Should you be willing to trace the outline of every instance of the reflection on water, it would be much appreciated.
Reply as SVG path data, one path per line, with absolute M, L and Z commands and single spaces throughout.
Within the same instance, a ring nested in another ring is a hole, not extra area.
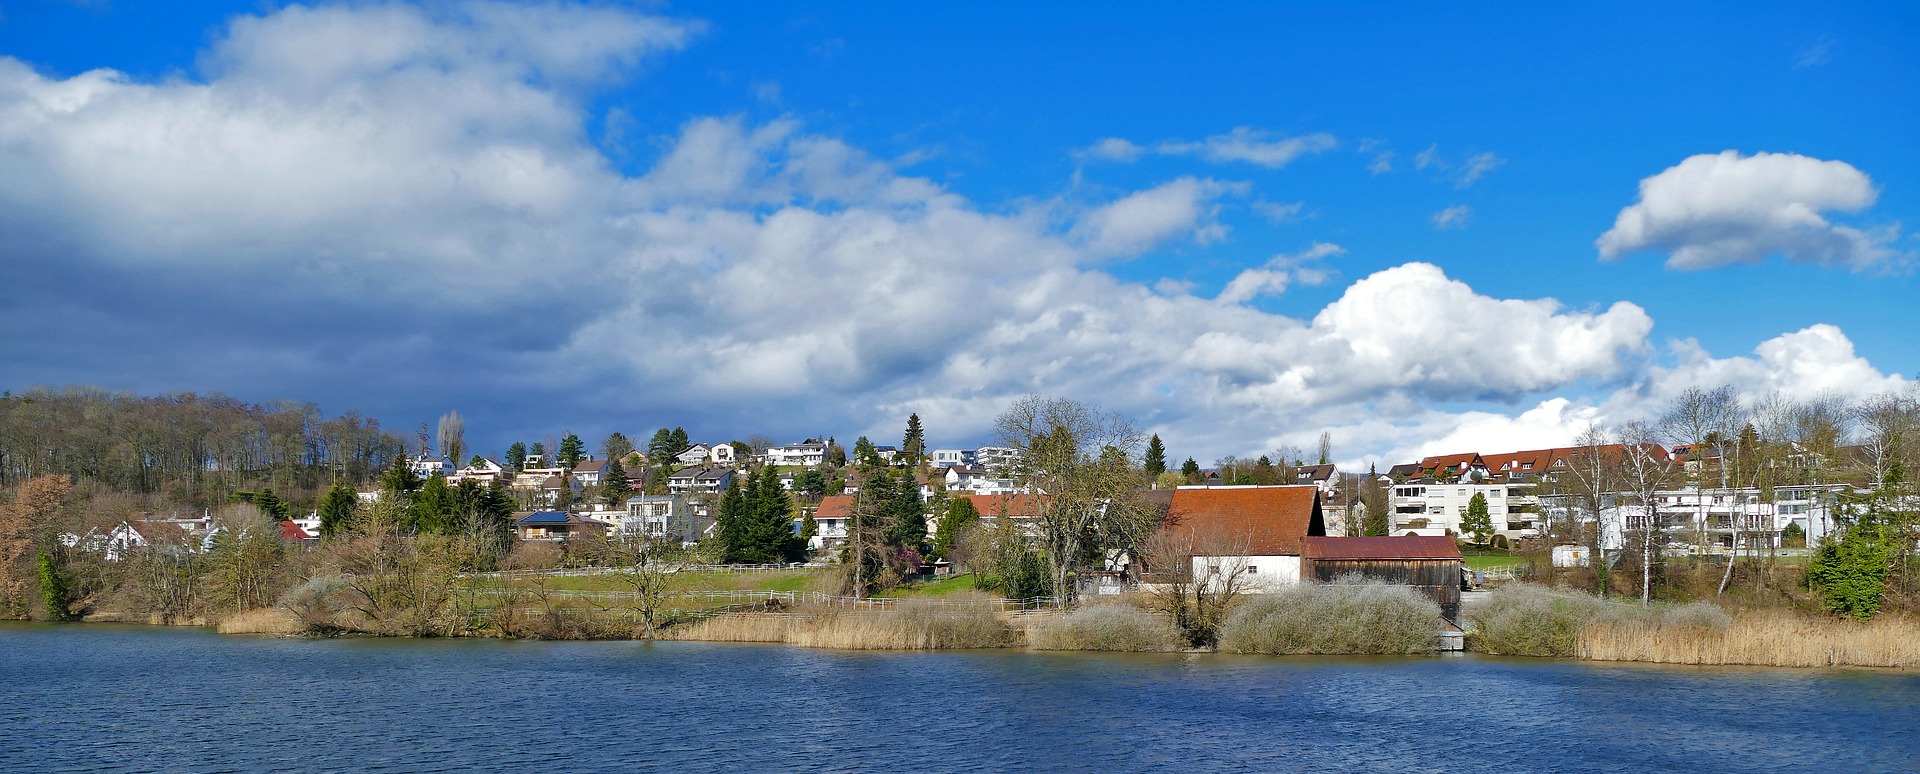
M 0 625 L 0 767 L 12 770 L 362 770 L 367 771 L 672 770 L 1176 770 L 1668 771 L 1912 769 L 1920 765 L 1920 677 L 1886 672 L 1662 668 L 1471 657 L 1286 659 L 1205 655 L 1038 654 L 1015 651 L 913 654 L 818 651 L 787 647 L 698 643 L 294 640 L 219 637 L 202 631 L 133 627 Z

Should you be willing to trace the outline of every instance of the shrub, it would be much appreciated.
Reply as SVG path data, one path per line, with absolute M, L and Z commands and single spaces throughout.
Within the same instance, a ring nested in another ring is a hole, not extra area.
M 1495 589 L 1486 602 L 1469 612 L 1467 617 L 1475 624 L 1474 649 L 1493 654 L 1532 656 L 1572 656 L 1576 653 L 1580 631 L 1591 621 L 1616 619 L 1626 616 L 1623 606 L 1589 594 L 1555 591 L 1533 584 L 1511 583 Z
M 1252 597 L 1229 616 L 1220 629 L 1220 649 L 1225 652 L 1276 654 L 1409 654 L 1435 651 L 1441 624 L 1438 604 L 1411 588 L 1346 575 L 1329 585 L 1301 584 L 1278 593 Z
M 1184 640 L 1178 629 L 1165 619 L 1148 611 L 1126 605 L 1109 604 L 1083 607 L 1052 621 L 1043 623 L 1029 630 L 1029 645 L 1035 649 L 1048 650 L 1119 651 L 1135 652 L 1180 650 Z
M 338 577 L 314 577 L 286 591 L 279 601 L 279 606 L 290 613 L 302 623 L 310 633 L 323 634 L 337 633 L 348 628 L 342 618 L 342 614 L 348 610 L 343 596 L 348 590 L 346 583 Z

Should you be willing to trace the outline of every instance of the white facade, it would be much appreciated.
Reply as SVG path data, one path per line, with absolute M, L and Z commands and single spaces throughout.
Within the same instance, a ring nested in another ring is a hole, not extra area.
M 937 467 L 948 467 L 967 464 L 973 453 L 967 450 L 955 449 L 937 449 L 931 452 L 932 464 Z
M 773 447 L 766 451 L 765 456 L 767 465 L 816 467 L 825 463 L 826 449 L 825 444 L 815 441 L 802 442 L 804 443 Z
M 1237 570 L 1244 570 L 1235 583 L 1250 593 L 1271 593 L 1299 583 L 1301 578 L 1301 557 L 1294 555 L 1222 556 L 1215 557 L 1195 555 L 1191 560 L 1192 576 L 1194 583 L 1206 586 L 1230 575 Z
M 695 514 L 686 499 L 679 495 L 642 495 L 626 500 L 626 510 L 613 518 L 621 531 L 630 535 L 644 535 L 657 538 L 671 536 L 676 537 L 684 543 L 697 541 L 705 527 L 706 518 Z
M 1477 493 L 1485 496 L 1489 516 L 1496 533 L 1511 538 L 1537 535 L 1538 508 L 1532 497 L 1532 485 L 1514 484 L 1408 482 L 1391 487 L 1389 504 L 1391 535 L 1464 536 L 1462 525 L 1472 498 Z
M 995 474 L 1005 475 L 1007 470 L 1017 463 L 1020 458 L 1019 450 L 1011 447 L 983 446 L 974 450 L 973 465 Z
M 410 466 L 414 474 L 422 478 L 429 478 L 435 476 L 449 477 L 453 475 L 456 469 L 454 463 L 446 458 L 430 459 L 421 458 L 411 461 Z

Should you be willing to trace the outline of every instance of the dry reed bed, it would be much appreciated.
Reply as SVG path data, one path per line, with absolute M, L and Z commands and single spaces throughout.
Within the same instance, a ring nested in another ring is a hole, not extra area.
M 1885 617 L 1868 623 L 1778 611 L 1750 611 L 1737 614 L 1724 629 L 1661 625 L 1643 620 L 1597 622 L 1584 628 L 1578 636 L 1578 656 L 1588 660 L 1704 665 L 1750 665 L 1796 667 L 1855 666 L 1863 667 L 1920 668 L 1920 621 L 1901 617 Z
M 966 605 L 917 604 L 909 600 L 893 611 L 812 609 L 789 615 L 753 614 L 722 615 L 666 632 L 671 639 L 728 642 L 779 642 L 807 647 L 861 650 L 927 650 L 1011 647 L 1017 639 L 1015 632 L 999 619 L 990 604 Z
M 294 635 L 306 632 L 308 628 L 306 624 L 291 612 L 278 608 L 257 608 L 234 613 L 221 620 L 216 627 L 216 631 L 221 634 L 260 635 Z

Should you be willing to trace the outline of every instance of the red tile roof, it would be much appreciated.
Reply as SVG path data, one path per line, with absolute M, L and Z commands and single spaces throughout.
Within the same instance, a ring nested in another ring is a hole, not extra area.
M 1309 535 L 1323 535 L 1325 531 L 1318 486 L 1310 485 L 1289 486 L 1184 488 L 1174 492 L 1164 529 L 1175 530 L 1196 536 L 1212 534 L 1223 535 L 1233 540 L 1248 539 L 1248 555 L 1296 555 L 1301 552 L 1303 539 Z
M 311 539 L 315 536 L 308 533 L 298 525 L 290 521 L 277 521 L 282 541 L 297 542 Z
M 1304 541 L 1303 559 L 1464 559 L 1454 539 L 1443 536 L 1405 536 L 1401 537 L 1307 537 Z
M 824 497 L 815 513 L 815 518 L 848 518 L 851 513 L 854 497 L 849 495 L 831 495 Z

